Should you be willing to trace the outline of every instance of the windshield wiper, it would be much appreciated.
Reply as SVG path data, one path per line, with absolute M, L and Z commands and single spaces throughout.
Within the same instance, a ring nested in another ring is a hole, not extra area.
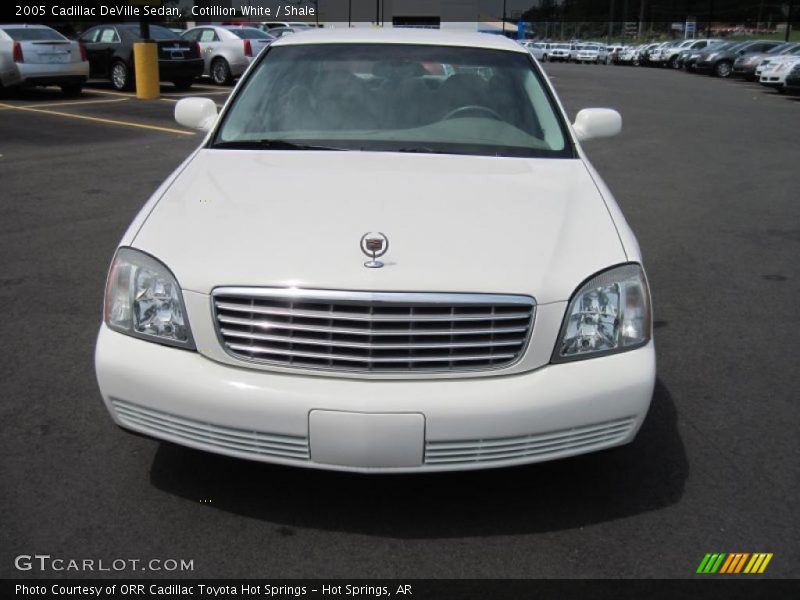
M 416 147 L 406 147 L 388 150 L 391 152 L 406 153 L 442 154 L 464 154 L 466 153 L 447 150 L 443 150 L 431 148 L 429 147 L 420 146 Z
M 219 142 L 209 146 L 213 149 L 261 149 L 284 150 L 312 150 L 335 151 L 342 151 L 349 150 L 346 148 L 334 147 L 322 145 L 315 145 L 276 139 L 260 139 L 256 140 L 242 140 Z

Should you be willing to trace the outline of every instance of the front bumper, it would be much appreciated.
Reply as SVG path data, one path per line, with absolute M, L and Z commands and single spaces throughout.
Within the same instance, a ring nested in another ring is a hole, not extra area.
M 764 86 L 771 87 L 780 87 L 783 85 L 785 78 L 778 75 L 773 75 L 768 73 L 766 74 L 762 74 L 759 79 L 759 83 Z
M 221 364 L 198 353 L 167 347 L 114 332 L 103 325 L 98 336 L 95 359 L 97 376 L 103 399 L 114 421 L 126 429 L 193 448 L 248 459 L 290 465 L 362 472 L 425 472 L 511 466 L 560 458 L 632 442 L 647 413 L 655 381 L 655 352 L 653 342 L 640 349 L 599 358 L 546 366 L 523 374 L 459 379 L 365 380 L 267 372 Z
M 738 77 L 751 78 L 755 77 L 756 64 L 734 64 L 732 74 Z

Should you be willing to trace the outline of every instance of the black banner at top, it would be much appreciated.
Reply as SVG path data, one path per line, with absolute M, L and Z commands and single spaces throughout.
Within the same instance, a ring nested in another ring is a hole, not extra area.
M 0 3 L 0 22 L 9 23 L 66 21 L 77 22 L 105 22 L 136 19 L 146 16 L 154 21 L 184 22 L 275 21 L 317 23 L 368 23 L 378 26 L 396 23 L 469 22 L 544 23 L 603 22 L 684 23 L 691 20 L 700 23 L 712 22 L 747 27 L 800 21 L 800 0 L 765 2 L 758 0 L 520 0 L 11 0 Z

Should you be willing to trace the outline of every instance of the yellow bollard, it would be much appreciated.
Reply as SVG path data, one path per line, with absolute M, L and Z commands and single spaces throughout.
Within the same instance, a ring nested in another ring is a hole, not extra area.
M 158 58 L 158 45 L 153 41 L 146 42 L 134 42 L 134 66 L 136 82 L 136 94 L 138 99 L 158 99 L 160 92 Z

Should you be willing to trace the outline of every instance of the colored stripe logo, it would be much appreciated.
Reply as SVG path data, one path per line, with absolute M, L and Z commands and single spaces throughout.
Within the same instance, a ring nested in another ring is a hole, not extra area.
M 696 573 L 701 574 L 763 574 L 767 566 L 773 557 L 773 553 L 707 553 L 704 557 L 697 569 Z

